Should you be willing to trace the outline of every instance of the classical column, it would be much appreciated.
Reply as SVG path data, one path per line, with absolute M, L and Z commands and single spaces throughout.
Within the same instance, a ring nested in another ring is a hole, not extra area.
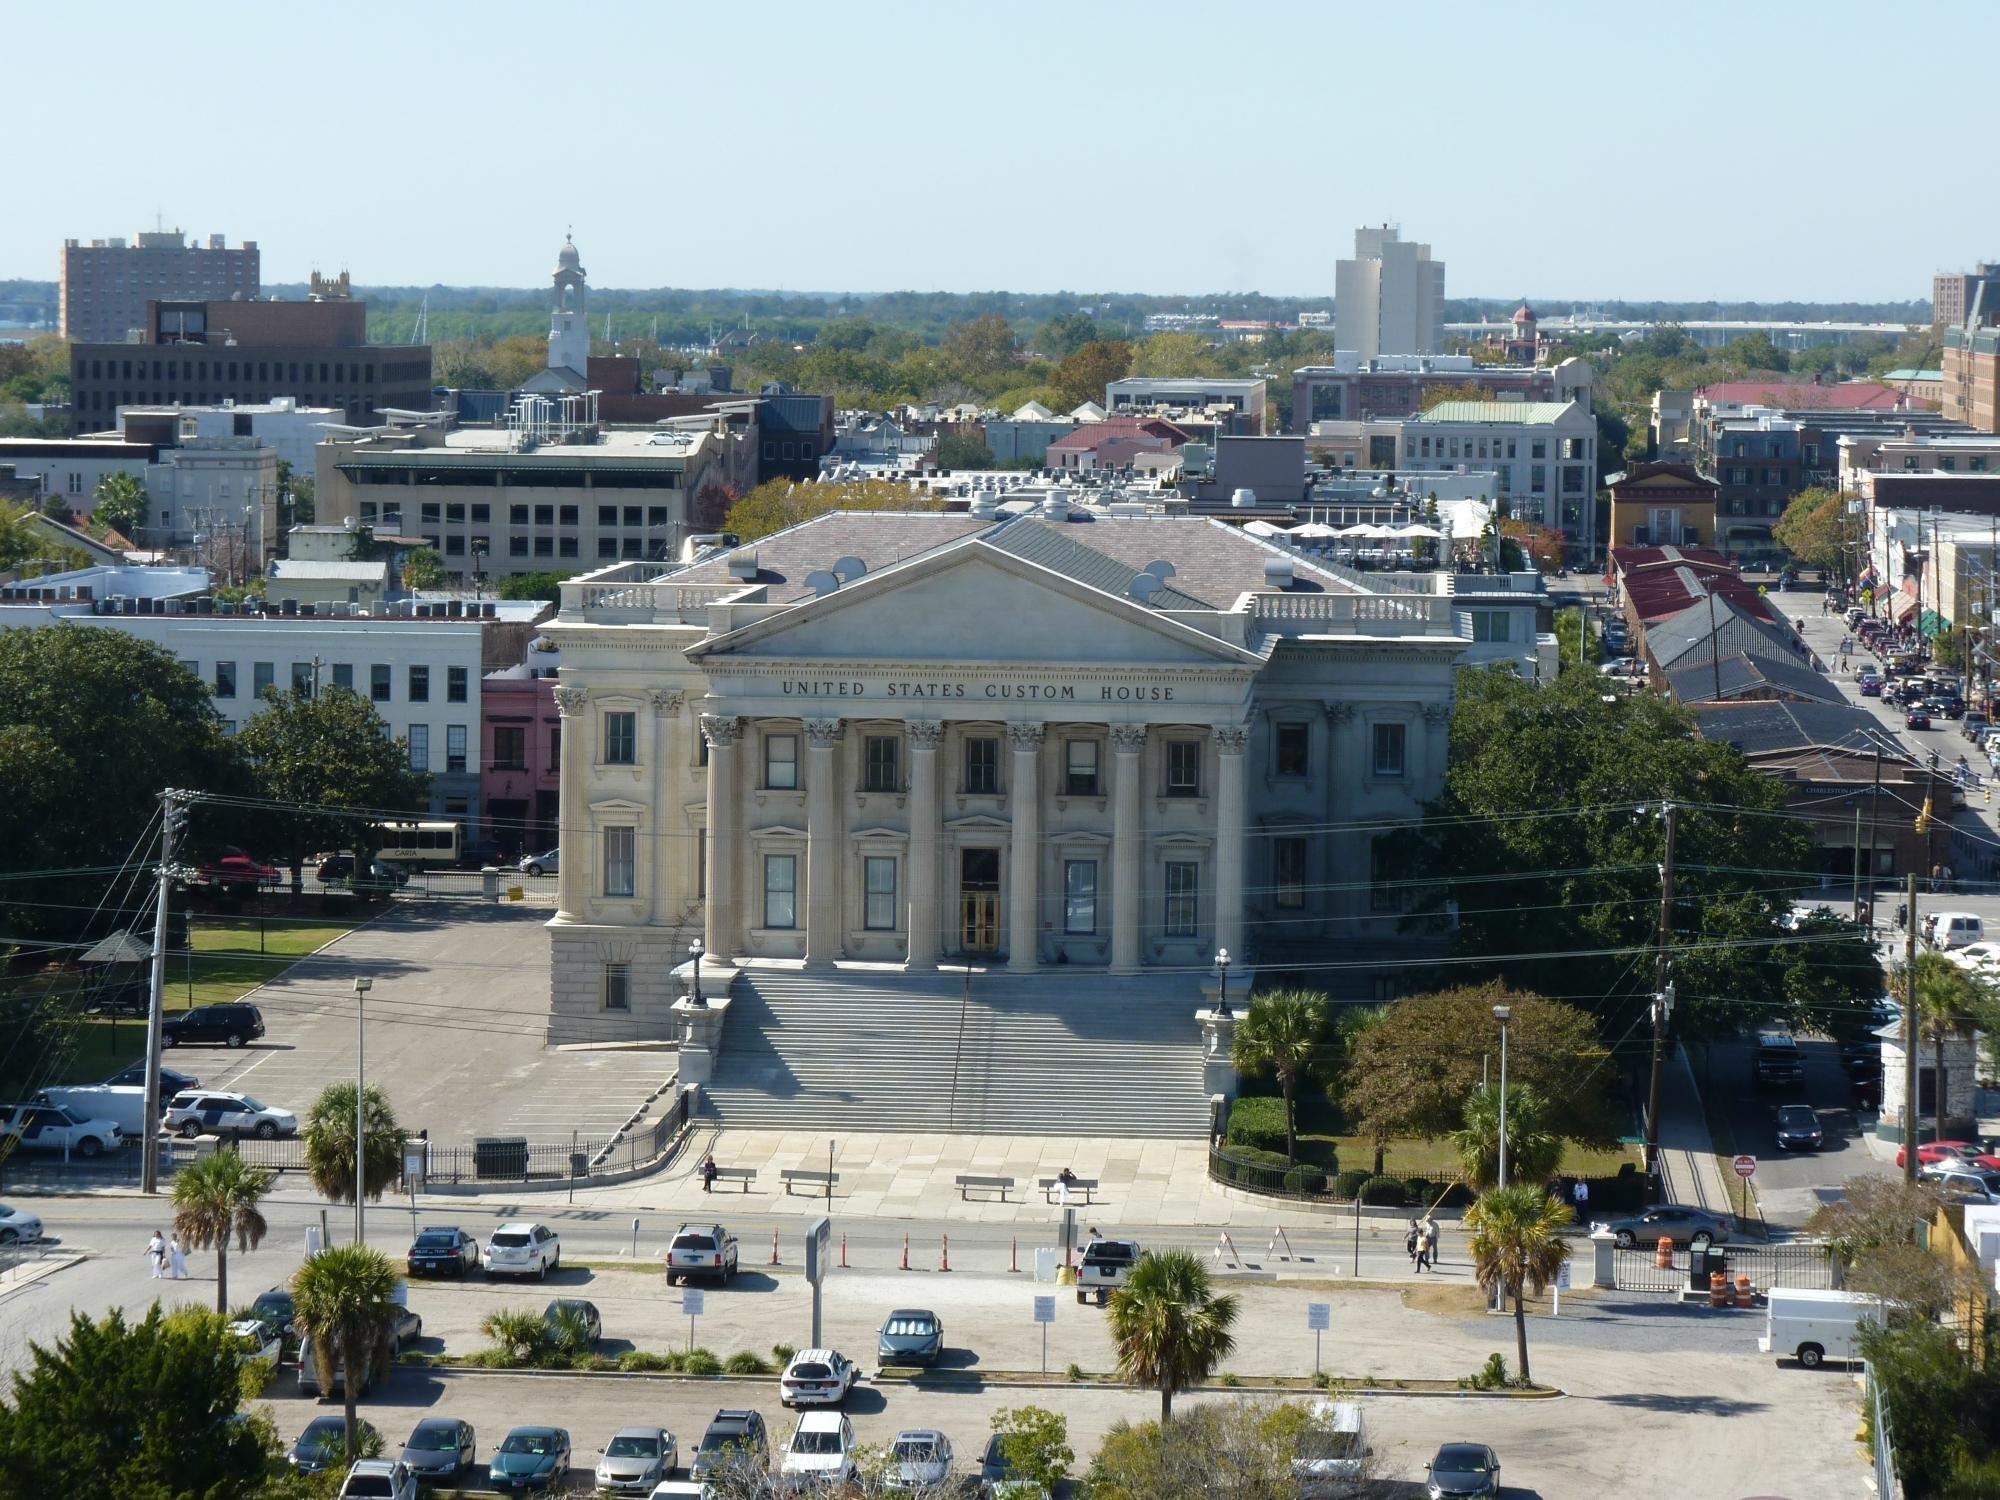
M 1245 753 L 1249 730 L 1242 725 L 1216 728 L 1213 733 L 1218 752 L 1216 808 L 1216 947 L 1229 951 L 1233 964 L 1249 961 L 1243 947 L 1244 929 L 1247 759 Z
M 700 725 L 709 748 L 706 802 L 706 887 L 704 951 L 718 962 L 726 962 L 737 953 L 740 928 L 736 900 L 741 874 L 736 846 L 738 814 L 736 748 L 744 722 L 739 716 L 702 715 Z
M 1148 734 L 1144 725 L 1114 725 L 1109 731 L 1115 759 L 1112 788 L 1113 802 L 1111 972 L 1136 972 L 1140 962 L 1143 914 L 1141 901 L 1146 865 L 1146 854 L 1142 820 L 1142 754 Z
M 668 726 L 681 712 L 686 694 L 677 689 L 652 689 L 648 696 L 652 710 L 651 745 L 645 773 L 650 783 L 650 797 L 653 808 L 651 851 L 649 859 L 653 924 L 662 926 L 675 920 L 685 908 L 684 881 L 670 878 L 685 867 L 682 855 L 688 850 L 681 837 L 679 798 L 672 795 L 675 768 L 671 765 L 672 741 Z M 673 809 L 672 826 L 668 814 Z
M 915 720 L 904 723 L 910 762 L 909 795 L 909 843 L 905 874 L 907 922 L 907 969 L 934 970 L 939 956 L 939 927 L 938 832 L 940 808 L 938 773 L 938 752 L 944 729 L 939 721 Z
M 564 684 L 555 688 L 553 696 L 562 721 L 561 758 L 559 769 L 558 847 L 559 851 L 557 920 L 576 920 L 588 901 L 592 851 L 587 827 L 585 781 L 591 762 L 587 730 L 588 689 Z
M 1433 799 L 1442 794 L 1449 765 L 1449 734 L 1453 710 L 1451 702 L 1425 704 L 1423 711 L 1426 733 L 1427 779 L 1413 788 L 1413 796 L 1420 802 Z
M 1046 727 L 1039 723 L 1014 723 L 1007 726 L 1013 753 L 1009 794 L 1011 821 L 1009 913 L 1009 969 L 1019 971 L 1034 970 L 1038 964 L 1039 922 L 1038 876 L 1040 861 L 1039 813 L 1039 760 Z
M 1355 854 L 1357 835 L 1347 826 L 1355 820 L 1355 790 L 1365 772 L 1350 742 L 1357 715 L 1353 702 L 1336 701 L 1325 704 L 1328 729 L 1328 754 L 1326 760 L 1328 837 L 1314 842 L 1325 851 L 1326 869 L 1316 877 L 1328 889 L 1320 905 L 1322 919 L 1337 920 L 1366 910 L 1366 901 L 1351 887 L 1357 870 L 1365 870 L 1368 865 Z
M 838 773 L 835 751 L 844 729 L 839 718 L 816 718 L 803 721 L 808 744 L 805 960 L 808 968 L 828 968 L 841 954 L 841 909 L 839 895 L 839 870 L 842 839 L 839 826 Z

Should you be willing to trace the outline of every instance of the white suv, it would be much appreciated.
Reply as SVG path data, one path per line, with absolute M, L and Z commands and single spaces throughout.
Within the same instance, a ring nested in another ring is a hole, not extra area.
M 162 1123 L 166 1130 L 191 1139 L 207 1133 L 226 1138 L 249 1136 L 266 1140 L 297 1135 L 299 1121 L 294 1113 L 268 1106 L 246 1094 L 191 1090 L 176 1094 L 169 1103 Z
M 816 1412 L 802 1415 L 781 1462 L 780 1484 L 793 1491 L 837 1487 L 858 1479 L 855 1432 L 847 1415 L 835 1412 Z
M 858 1367 L 839 1352 L 828 1349 L 810 1349 L 796 1353 L 786 1368 L 781 1379 L 781 1404 L 790 1407 L 803 1407 L 808 1405 L 837 1406 L 842 1403 L 858 1377 Z
M 543 1278 L 560 1264 L 560 1242 L 556 1232 L 539 1223 L 513 1223 L 500 1225 L 491 1234 L 485 1253 L 487 1275 L 532 1275 Z
M 689 1281 L 698 1276 L 708 1276 L 725 1283 L 737 1272 L 740 1252 L 736 1237 L 718 1225 L 702 1226 L 683 1224 L 676 1233 L 666 1254 L 666 1269 L 669 1286 L 677 1280 Z

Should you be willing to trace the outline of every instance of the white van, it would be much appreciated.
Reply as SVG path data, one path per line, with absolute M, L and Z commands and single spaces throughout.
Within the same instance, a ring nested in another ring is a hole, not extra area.
M 146 1128 L 145 1089 L 141 1087 L 104 1085 L 45 1088 L 39 1097 L 42 1102 L 62 1106 L 81 1118 L 110 1120 L 118 1126 L 122 1134 L 139 1141 L 153 1133 Z
M 1931 914 L 1924 922 L 1923 935 L 1935 949 L 1945 950 L 1963 947 L 1984 940 L 1983 922 L 1978 915 L 1966 912 L 1941 911 Z
M 1321 1399 L 1312 1404 L 1308 1426 L 1301 1436 L 1299 1454 L 1291 1466 L 1301 1496 L 1314 1497 L 1350 1496 L 1359 1492 L 1359 1482 L 1367 1476 L 1369 1451 L 1364 1414 L 1358 1402 Z
M 1757 1340 L 1760 1352 L 1781 1358 L 1793 1357 L 1805 1368 L 1816 1369 L 1827 1359 L 1859 1361 L 1859 1326 L 1864 1320 L 1878 1322 L 1883 1318 L 1879 1299 L 1837 1290 L 1772 1288 L 1767 1295 L 1767 1332 Z

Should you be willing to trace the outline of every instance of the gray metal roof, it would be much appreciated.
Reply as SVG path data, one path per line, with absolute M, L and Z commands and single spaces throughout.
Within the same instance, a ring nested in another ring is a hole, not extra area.
M 1131 583 L 1143 571 L 1092 550 L 1050 526 L 1038 524 L 1028 517 L 1002 527 L 985 541 L 990 546 L 1046 568 L 1085 585 L 1113 595 L 1128 596 Z M 1207 602 L 1177 590 L 1169 580 L 1145 601 L 1150 607 L 1163 610 L 1203 610 L 1212 608 Z

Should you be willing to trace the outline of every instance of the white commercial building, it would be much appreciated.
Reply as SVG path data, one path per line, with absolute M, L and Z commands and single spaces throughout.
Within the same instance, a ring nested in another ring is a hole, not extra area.
M 178 438 L 175 424 L 163 421 L 159 440 L 110 433 L 66 439 L 0 439 L 0 463 L 12 465 L 19 478 L 41 478 L 46 496 L 62 498 L 78 517 L 89 517 L 98 483 L 113 473 L 131 474 L 147 492 L 147 514 L 132 541 L 148 548 L 180 547 L 226 539 L 230 556 L 216 561 L 240 573 L 255 573 L 277 545 L 278 527 L 277 453 L 252 437 L 231 436 Z
M 1255 435 L 1265 431 L 1266 382 L 1263 378 L 1157 377 L 1129 377 L 1110 382 L 1106 389 L 1105 409 L 1109 414 L 1144 413 L 1161 407 L 1203 411 L 1220 406 L 1242 414 L 1243 421 L 1231 430 Z
M 327 437 L 327 427 L 347 424 L 343 408 L 306 406 L 289 397 L 279 397 L 264 403 L 119 407 L 117 413 L 118 429 L 122 432 L 129 417 L 159 416 L 176 421 L 184 438 L 251 438 L 271 449 L 303 479 L 314 476 L 314 447 Z
M 1442 352 L 1445 264 L 1432 259 L 1429 245 L 1401 240 L 1397 227 L 1386 225 L 1356 229 L 1354 258 L 1337 261 L 1335 291 L 1336 348 L 1369 360 L 1381 355 L 1436 354 Z

